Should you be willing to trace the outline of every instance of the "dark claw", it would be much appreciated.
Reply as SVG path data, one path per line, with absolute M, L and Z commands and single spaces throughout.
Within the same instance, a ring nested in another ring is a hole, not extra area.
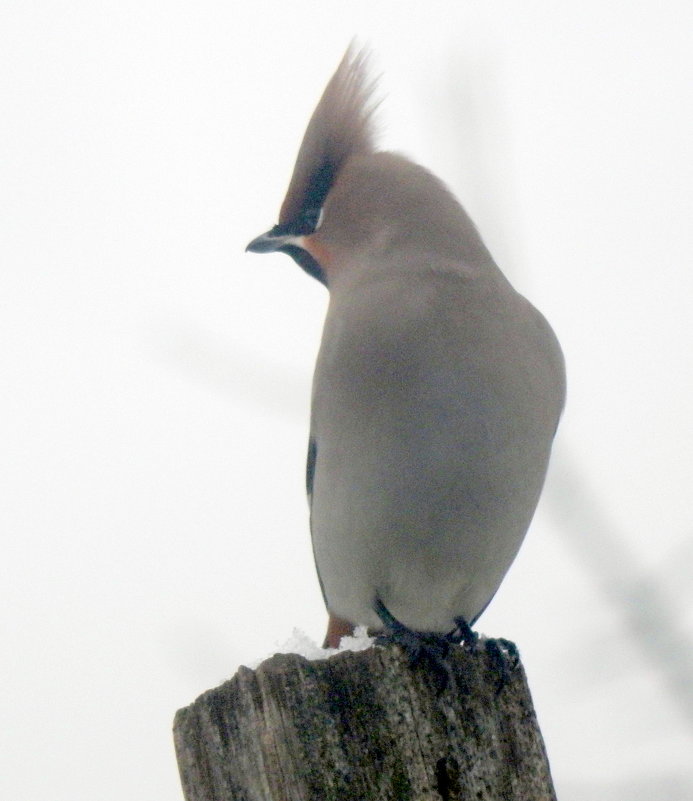
M 489 639 L 484 641 L 485 648 L 490 657 L 492 666 L 499 677 L 496 692 L 497 696 L 509 682 L 512 674 L 519 664 L 519 655 L 517 647 L 513 642 L 503 638 Z M 474 632 L 465 619 L 458 616 L 455 620 L 457 628 L 446 637 L 451 643 L 462 644 L 471 652 L 478 650 L 480 642 L 478 634 Z
M 518 667 L 520 659 L 519 655 L 519 651 L 516 644 L 513 642 L 504 638 L 497 638 L 496 641 L 501 647 L 507 656 L 510 663 L 510 670 L 513 671 Z
M 490 657 L 491 663 L 498 676 L 498 684 L 496 690 L 497 697 L 503 689 L 509 682 L 512 674 L 519 664 L 519 653 L 516 645 L 512 642 L 503 638 L 489 639 L 485 641 L 486 651 Z
M 377 598 L 374 608 L 386 630 L 377 636 L 375 642 L 380 645 L 392 643 L 398 644 L 407 654 L 412 667 L 419 665 L 427 667 L 431 670 L 439 694 L 445 689 L 449 681 L 449 668 L 446 661 L 452 643 L 447 637 L 433 633 L 414 631 L 405 626 L 393 616 L 381 601 Z

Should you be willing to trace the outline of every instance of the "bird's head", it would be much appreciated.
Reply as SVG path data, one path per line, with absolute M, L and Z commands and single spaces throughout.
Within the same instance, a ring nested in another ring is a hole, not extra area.
M 249 243 L 246 250 L 258 253 L 280 251 L 292 256 L 303 269 L 322 283 L 327 284 L 328 262 L 330 258 L 326 243 L 320 243 L 316 235 L 324 223 L 327 200 L 346 164 L 356 157 L 374 153 L 374 142 L 372 116 L 375 107 L 371 101 L 374 86 L 368 80 L 366 68 L 367 55 L 365 51 L 356 51 L 350 46 L 327 86 L 310 120 L 300 147 L 290 184 L 281 207 L 278 224 Z
M 441 259 L 469 263 L 490 258 L 471 222 L 460 205 L 441 181 L 425 169 L 398 154 L 376 150 L 373 116 L 376 106 L 373 100 L 374 84 L 368 77 L 366 52 L 350 46 L 327 86 L 310 120 L 301 144 L 288 190 L 281 207 L 278 224 L 249 243 L 246 250 L 258 253 L 282 251 L 289 255 L 308 273 L 327 286 L 345 270 L 382 268 L 394 253 L 435 253 Z

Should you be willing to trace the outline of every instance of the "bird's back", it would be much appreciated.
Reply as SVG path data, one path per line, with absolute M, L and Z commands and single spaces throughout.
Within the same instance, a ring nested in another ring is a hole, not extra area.
M 317 447 L 311 516 L 315 557 L 328 606 L 335 615 L 375 626 L 378 621 L 371 608 L 377 596 L 403 624 L 420 631 L 452 630 L 457 615 L 473 621 L 491 598 L 516 553 L 532 517 L 545 474 L 551 444 L 563 401 L 563 365 L 557 342 L 544 318 L 492 268 L 468 270 L 428 256 L 437 269 L 407 269 L 394 255 L 393 269 L 332 292 L 314 383 L 312 430 Z

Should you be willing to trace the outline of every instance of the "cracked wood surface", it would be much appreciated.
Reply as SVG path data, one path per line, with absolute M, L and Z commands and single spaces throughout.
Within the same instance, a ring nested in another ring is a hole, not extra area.
M 408 659 L 395 645 L 339 654 L 313 662 L 294 654 L 276 654 L 253 671 L 242 666 L 232 679 L 200 696 L 193 704 L 177 712 L 174 723 L 174 737 L 185 801 L 458 801 L 556 801 L 547 759 L 522 665 L 517 664 L 498 693 L 499 673 L 491 653 L 482 646 L 472 653 L 458 646 L 447 657 L 448 677 L 446 688 L 423 665 L 411 667 Z

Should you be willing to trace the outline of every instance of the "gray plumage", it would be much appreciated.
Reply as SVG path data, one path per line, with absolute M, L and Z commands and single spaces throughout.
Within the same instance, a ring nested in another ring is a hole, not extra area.
M 363 55 L 348 51 L 328 86 L 306 130 L 278 226 L 249 245 L 250 251 L 284 250 L 329 287 L 330 299 L 314 379 L 307 483 L 311 499 L 311 526 L 315 559 L 328 611 L 353 624 L 382 626 L 372 607 L 378 598 L 401 623 L 417 631 L 451 632 L 457 616 L 473 623 L 492 598 L 518 550 L 535 511 L 566 392 L 561 348 L 546 320 L 502 275 L 462 207 L 435 176 L 402 156 L 374 149 L 370 92 Z

